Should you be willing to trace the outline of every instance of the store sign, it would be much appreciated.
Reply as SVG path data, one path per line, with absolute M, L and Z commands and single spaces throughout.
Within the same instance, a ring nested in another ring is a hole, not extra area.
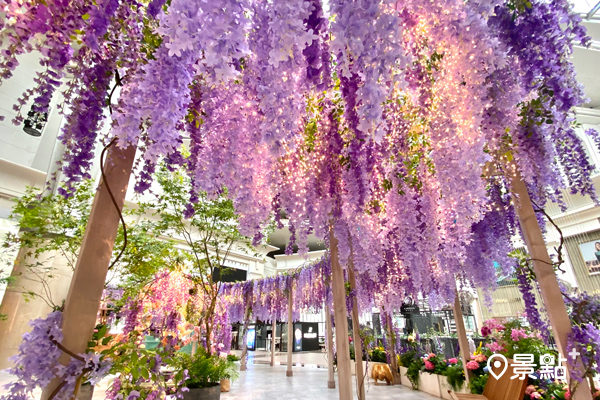
M 313 328 L 314 327 L 310 326 L 308 332 L 304 332 L 303 337 L 306 339 L 316 339 L 318 336 L 317 332 L 313 332 Z
M 314 351 L 320 349 L 318 331 L 319 333 L 318 323 L 312 323 L 306 322 L 302 324 L 302 334 L 303 332 L 302 347 L 303 351 Z

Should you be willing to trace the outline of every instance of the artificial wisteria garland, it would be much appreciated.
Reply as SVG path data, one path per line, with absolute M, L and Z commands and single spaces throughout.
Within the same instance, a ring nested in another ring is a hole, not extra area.
M 331 305 L 333 301 L 331 292 L 330 281 L 331 269 L 329 257 L 325 256 L 314 263 L 286 273 L 264 278 L 235 283 L 225 284 L 221 287 L 221 294 L 228 309 L 230 319 L 232 323 L 245 323 L 246 309 L 249 305 L 253 320 L 268 321 L 286 321 L 289 304 L 288 294 L 291 289 L 293 293 L 293 320 L 298 320 L 301 312 L 320 312 L 326 304 Z
M 63 109 L 68 115 L 61 139 L 68 149 L 62 166 L 67 183 L 65 195 L 88 174 L 103 119 L 111 112 L 112 133 L 121 147 L 138 146 L 141 163 L 136 191 L 148 190 L 158 161 L 164 159 L 173 167 L 184 165 L 193 180 L 192 203 L 205 191 L 212 199 L 226 190 L 240 216 L 240 232 L 259 241 L 272 216 L 287 216 L 292 237 L 289 250 L 296 244 L 304 254 L 310 234 L 326 241 L 332 228 L 338 240 L 341 264 L 355 266 L 359 292 L 379 288 L 380 303 L 390 305 L 405 295 L 425 295 L 439 305 L 453 298 L 458 280 L 493 288 L 496 263 L 508 271 L 511 267 L 506 255 L 515 226 L 506 177 L 482 177 L 483 164 L 492 163 L 500 175 L 512 173 L 505 160 L 513 160 L 537 204 L 543 207 L 546 200 L 560 200 L 560 189 L 595 197 L 590 177 L 592 168 L 574 126 L 573 109 L 585 101 L 569 59 L 574 41 L 588 46 L 590 39 L 566 0 L 430 1 L 331 0 L 327 12 L 319 0 L 282 0 L 152 1 L 149 5 L 133 0 L 117 0 L 31 3 L 20 0 L 2 0 L 4 19 L 1 34 L 0 80 L 7 80 L 17 66 L 17 55 L 39 50 L 43 69 L 16 106 L 15 123 L 22 123 L 21 108 L 33 100 L 37 111 L 44 112 L 69 72 L 74 77 L 65 84 Z
M 44 318 L 39 318 L 30 322 L 33 329 L 23 335 L 23 339 L 19 347 L 19 352 L 10 359 L 16 365 L 8 371 L 17 379 L 5 385 L 7 393 L 0 397 L 3 400 L 23 400 L 29 398 L 36 388 L 45 388 L 53 379 L 60 379 L 62 383 L 53 399 L 66 400 L 71 398 L 77 381 L 83 376 L 93 384 L 108 374 L 112 363 L 102 359 L 100 355 L 95 353 L 69 354 L 72 360 L 65 366 L 58 361 L 61 356 L 67 349 L 62 348 L 61 343 L 63 336 L 61 328 L 62 316 L 61 311 L 53 311 Z

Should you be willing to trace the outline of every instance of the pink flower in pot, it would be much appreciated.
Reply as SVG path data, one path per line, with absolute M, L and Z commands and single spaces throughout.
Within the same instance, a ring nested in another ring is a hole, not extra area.
M 479 368 L 479 364 L 478 362 L 471 360 L 473 361 L 469 361 L 466 365 L 467 369 L 472 370 L 477 370 Z
M 428 370 L 433 370 L 435 369 L 435 365 L 431 362 L 427 360 L 425 362 L 425 368 Z

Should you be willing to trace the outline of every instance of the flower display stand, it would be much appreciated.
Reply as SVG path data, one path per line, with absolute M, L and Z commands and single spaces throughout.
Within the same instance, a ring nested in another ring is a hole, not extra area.
M 427 393 L 437 397 L 441 397 L 440 382 L 439 383 L 438 375 L 420 372 L 419 377 L 420 380 L 419 385 L 419 390 Z

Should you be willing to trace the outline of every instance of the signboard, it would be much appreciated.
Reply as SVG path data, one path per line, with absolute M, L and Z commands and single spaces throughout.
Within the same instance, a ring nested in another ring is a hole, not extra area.
M 302 327 L 302 323 L 295 323 L 294 326 L 294 346 L 293 351 L 303 351 L 302 340 L 303 336 Z
M 247 344 L 248 350 L 250 350 L 254 351 L 255 349 L 256 330 L 255 327 L 250 327 L 247 334 Z
M 302 351 L 311 351 L 320 350 L 319 339 L 319 327 L 318 323 L 308 323 L 304 322 L 302 325 Z

